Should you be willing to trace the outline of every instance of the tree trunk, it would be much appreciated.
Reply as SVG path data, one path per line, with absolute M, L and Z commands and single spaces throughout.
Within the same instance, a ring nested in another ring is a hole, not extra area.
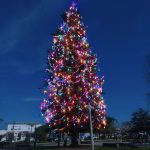
M 71 133 L 71 145 L 69 146 L 74 147 L 78 147 L 79 146 L 78 139 L 78 133 L 74 130 L 72 130 Z

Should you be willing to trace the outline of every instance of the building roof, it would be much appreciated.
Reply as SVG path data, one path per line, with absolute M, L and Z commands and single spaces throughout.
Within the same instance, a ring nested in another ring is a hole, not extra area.
M 8 125 L 17 125 L 15 124 L 20 125 L 43 125 L 41 123 L 37 123 L 25 122 L 16 122 L 12 123 L 8 123 Z

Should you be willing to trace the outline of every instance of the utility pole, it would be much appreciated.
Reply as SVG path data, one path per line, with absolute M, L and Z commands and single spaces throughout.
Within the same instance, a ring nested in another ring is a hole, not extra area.
M 16 136 L 15 138 L 15 120 L 13 123 L 13 129 L 12 127 L 13 131 L 13 140 L 15 141 L 11 141 L 15 143 L 13 145 L 15 149 Z
M 35 124 L 35 126 L 34 139 L 34 149 L 36 149 L 37 141 L 37 129 Z
M 91 143 L 91 150 L 94 150 L 94 146 L 93 133 L 93 128 L 92 121 L 91 108 L 92 110 L 90 103 L 89 105 L 89 113 L 90 125 L 90 129 Z

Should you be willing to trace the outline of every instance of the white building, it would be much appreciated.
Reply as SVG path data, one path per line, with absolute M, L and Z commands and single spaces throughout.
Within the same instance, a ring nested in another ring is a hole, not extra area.
M 8 124 L 7 132 L 13 132 L 18 133 L 23 132 L 34 133 L 35 132 L 35 128 L 37 128 L 41 126 L 41 124 L 27 123 L 11 123 L 13 124 Z
M 0 140 L 0 142 L 4 142 L 8 140 L 9 138 L 9 134 L 13 134 L 14 135 L 14 139 L 13 137 L 12 142 L 14 142 L 25 141 L 26 137 L 26 136 L 29 132 L 30 136 L 30 141 L 33 140 L 32 133 L 34 133 L 36 128 L 41 127 L 39 126 L 43 126 L 41 124 L 31 123 L 12 123 L 8 124 L 7 130 L 0 130 L 0 135 L 4 137 Z
M 7 132 L 7 130 L 0 130 L 0 136 L 5 135 Z

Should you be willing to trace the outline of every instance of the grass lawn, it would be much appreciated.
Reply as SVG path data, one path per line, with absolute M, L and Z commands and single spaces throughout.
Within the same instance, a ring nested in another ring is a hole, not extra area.
M 106 148 L 103 147 L 99 148 L 95 148 L 95 150 L 150 150 L 150 148 Z
M 98 148 L 95 148 L 95 150 L 150 150 L 150 148 L 107 148 L 102 147 Z M 92 150 L 88 147 L 84 147 L 86 148 L 59 148 L 45 149 L 35 149 L 38 150 Z

